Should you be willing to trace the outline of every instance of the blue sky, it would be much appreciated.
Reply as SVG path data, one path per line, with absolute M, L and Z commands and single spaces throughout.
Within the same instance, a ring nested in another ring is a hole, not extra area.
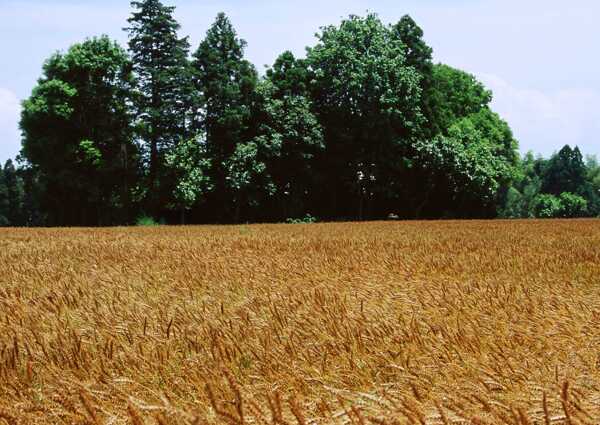
M 395 22 L 404 14 L 409 13 L 424 28 L 426 41 L 434 48 L 434 59 L 473 73 L 494 92 L 493 108 L 511 125 L 523 152 L 530 150 L 547 156 L 567 143 L 580 146 L 584 153 L 600 154 L 600 56 L 598 52 L 600 4 L 597 0 L 320 0 L 290 1 L 281 0 L 164 0 L 177 7 L 176 16 L 182 25 L 181 35 L 189 35 L 194 49 L 219 11 L 224 11 L 230 16 L 240 36 L 248 41 L 247 57 L 261 70 L 287 48 L 302 56 L 305 46 L 314 44 L 314 34 L 320 26 L 337 23 L 346 15 L 377 12 L 385 22 Z M 0 162 L 16 155 L 20 147 L 18 124 L 20 101 L 28 96 L 40 74 L 43 61 L 55 50 L 62 50 L 86 37 L 105 33 L 125 44 L 126 38 L 123 31 L 129 12 L 129 0 L 0 0 L 0 155 Z

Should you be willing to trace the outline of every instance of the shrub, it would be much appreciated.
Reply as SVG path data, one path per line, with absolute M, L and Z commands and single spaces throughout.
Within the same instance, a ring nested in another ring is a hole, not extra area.
M 583 217 L 587 215 L 588 211 L 588 201 L 584 198 L 578 195 L 573 194 L 569 192 L 563 192 L 560 196 L 560 201 L 562 205 L 562 212 L 561 216 L 566 218 L 570 218 Z
M 149 216 L 144 215 L 137 218 L 136 223 L 137 226 L 156 226 L 160 224 L 155 221 L 155 219 Z
M 311 224 L 317 222 L 317 218 L 309 214 L 308 214 L 303 218 L 290 218 L 286 219 L 286 223 L 291 224 Z
M 547 194 L 539 194 L 534 200 L 534 204 L 533 208 L 535 217 L 540 218 L 554 218 L 561 217 L 563 207 L 560 199 L 553 195 Z

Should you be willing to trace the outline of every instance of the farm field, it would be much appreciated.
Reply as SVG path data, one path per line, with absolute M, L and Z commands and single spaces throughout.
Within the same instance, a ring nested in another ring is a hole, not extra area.
M 0 229 L 0 424 L 454 424 L 600 424 L 600 220 L 557 221 L 383 222 L 379 223 L 75 229 Z

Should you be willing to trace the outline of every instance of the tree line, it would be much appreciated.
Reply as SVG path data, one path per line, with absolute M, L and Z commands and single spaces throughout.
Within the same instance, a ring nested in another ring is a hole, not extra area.
M 127 31 L 129 38 L 127 51 L 106 36 L 91 38 L 47 59 L 41 77 L 24 105 L 21 118 L 22 146 L 18 168 L 9 160 L 0 174 L 0 225 L 128 225 L 143 217 L 167 222 L 220 223 L 297 220 L 314 217 L 325 220 L 386 218 L 389 214 L 402 218 L 462 218 L 583 216 L 600 214 L 598 163 L 591 157 L 586 163 L 578 149 L 566 147 L 549 159 L 518 156 L 518 146 L 507 123 L 489 108 L 493 94 L 468 73 L 443 64 L 435 64 L 421 28 L 407 15 L 391 26 L 383 23 L 375 14 L 348 17 L 338 25 L 320 28 L 315 45 L 307 48 L 303 59 L 288 51 L 281 54 L 262 76 L 244 56 L 246 42 L 238 36 L 227 15 L 220 13 L 197 48 L 192 51 L 188 38 L 180 38 L 173 8 L 157 0 L 133 1 Z

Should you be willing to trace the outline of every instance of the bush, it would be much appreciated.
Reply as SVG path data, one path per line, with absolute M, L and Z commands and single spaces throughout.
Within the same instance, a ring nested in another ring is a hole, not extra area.
M 562 212 L 561 216 L 566 218 L 570 218 L 583 217 L 587 215 L 588 211 L 588 201 L 584 198 L 578 195 L 573 194 L 569 192 L 563 192 L 560 196 L 560 201 L 562 205 Z
M 309 214 L 308 214 L 303 218 L 290 218 L 286 219 L 286 223 L 291 224 L 311 224 L 316 222 L 317 218 Z
M 534 199 L 533 206 L 534 214 L 536 218 L 554 218 L 561 217 L 563 207 L 560 199 L 553 195 L 547 194 L 540 194 Z
M 153 218 L 149 216 L 144 215 L 137 218 L 136 223 L 137 226 L 157 226 L 158 224 Z

